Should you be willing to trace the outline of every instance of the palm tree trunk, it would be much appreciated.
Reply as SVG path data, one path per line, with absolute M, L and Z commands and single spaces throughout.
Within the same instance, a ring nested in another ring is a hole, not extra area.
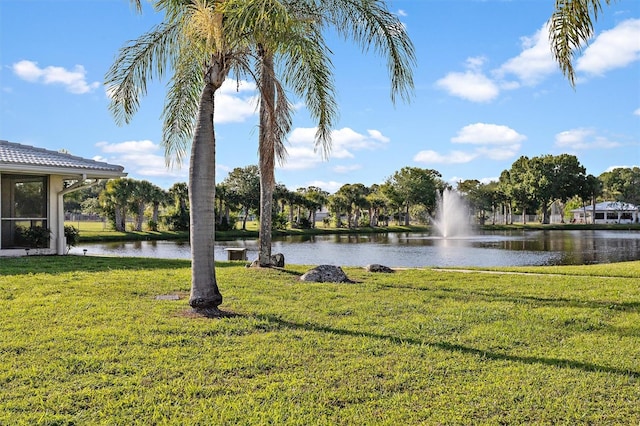
M 294 206 L 293 201 L 290 201 L 289 204 L 289 222 L 292 227 L 294 227 Z
M 153 207 L 152 218 L 153 222 L 158 223 L 159 219 L 159 203 L 155 202 L 154 201 Z
M 122 224 L 121 211 L 119 206 L 115 206 L 114 209 L 114 227 L 116 231 L 123 231 L 122 226 Z
M 138 205 L 137 215 L 136 220 L 136 231 L 142 231 L 142 227 L 144 219 L 144 216 L 145 204 L 141 202 Z
M 275 187 L 274 164 L 275 150 L 275 84 L 273 74 L 274 70 L 273 57 L 267 52 L 262 51 L 262 68 L 260 76 L 262 83 L 262 88 L 260 108 L 259 151 L 260 191 L 260 215 L 259 248 L 258 262 L 260 267 L 269 267 L 271 263 L 271 236 L 272 226 L 273 194 Z
M 126 230 L 127 219 L 126 214 L 126 210 L 127 210 L 125 206 L 121 206 L 123 207 L 120 207 L 120 229 L 118 229 L 122 232 L 125 232 Z
M 195 310 L 204 314 L 215 313 L 222 302 L 222 296 L 217 286 L 214 261 L 215 223 L 214 205 L 215 199 L 215 137 L 213 120 L 215 91 L 219 88 L 226 74 L 221 61 L 211 66 L 200 100 L 198 117 L 191 150 L 189 178 L 190 224 L 190 236 L 192 263 L 192 283 L 189 304 Z

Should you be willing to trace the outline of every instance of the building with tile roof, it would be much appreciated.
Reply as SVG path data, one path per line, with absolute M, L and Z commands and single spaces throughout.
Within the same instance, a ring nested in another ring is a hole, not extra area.
M 67 154 L 26 145 L 0 140 L 0 255 L 23 255 L 31 253 L 46 254 L 66 254 L 66 242 L 64 236 L 64 214 L 63 195 L 93 185 L 104 179 L 120 178 L 126 176 L 123 167 Z M 49 238 L 33 239 L 38 231 L 45 234 L 50 231 Z

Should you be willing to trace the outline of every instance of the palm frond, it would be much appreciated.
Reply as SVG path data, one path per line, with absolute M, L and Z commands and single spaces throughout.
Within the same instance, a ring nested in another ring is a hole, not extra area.
M 323 157 L 327 158 L 331 150 L 331 133 L 338 116 L 338 106 L 335 99 L 335 87 L 333 77 L 333 66 L 330 59 L 330 52 L 325 43 L 319 28 L 315 25 L 309 25 L 289 38 L 287 45 L 280 53 L 282 60 L 281 70 L 283 81 L 299 96 L 303 98 L 310 114 L 318 122 L 318 128 L 316 134 L 316 148 L 321 147 Z
M 218 11 L 215 4 L 207 0 L 193 0 L 191 4 L 186 8 L 188 16 L 186 28 L 187 36 L 192 39 L 199 40 L 207 46 L 213 51 L 225 51 L 225 43 L 223 31 L 223 14 Z
M 275 135 L 274 150 L 276 158 L 281 166 L 283 165 L 286 160 L 288 154 L 284 143 L 287 134 L 291 131 L 292 123 L 293 108 L 286 95 L 286 90 L 276 78 L 275 80 L 276 97 L 275 114 Z
M 174 74 L 170 82 L 163 113 L 163 135 L 162 144 L 165 149 L 165 158 L 167 166 L 180 165 L 186 154 L 193 135 L 194 123 L 197 116 L 199 96 L 203 86 L 203 67 L 204 59 L 203 55 L 196 55 L 194 51 L 189 49 L 182 49 L 181 54 L 174 65 Z
M 138 13 L 142 13 L 142 4 L 141 0 L 130 0 L 130 2 L 135 9 Z
M 145 96 L 147 92 L 147 83 L 156 77 L 161 79 L 176 48 L 179 35 L 179 27 L 175 24 L 162 23 L 147 33 L 122 48 L 113 64 L 105 76 L 105 85 L 111 100 L 109 108 L 118 124 L 129 123 L 133 116 L 138 110 L 141 96 Z
M 378 54 L 387 58 L 387 66 L 391 80 L 391 98 L 394 104 L 398 95 L 405 101 L 410 101 L 414 89 L 413 68 L 416 64 L 414 47 L 408 35 L 404 26 L 397 17 L 387 9 L 385 2 L 378 0 L 324 0 L 320 2 L 309 1 L 322 8 L 327 19 L 324 24 L 332 27 L 340 34 L 347 39 L 351 39 L 361 46 L 365 53 L 372 49 Z
M 594 23 L 602 9 L 601 0 L 556 0 L 555 9 L 548 23 L 549 29 L 549 35 L 552 53 L 562 72 L 569 79 L 570 85 L 575 86 L 575 71 L 573 63 L 577 55 L 589 41 L 594 33 Z M 606 4 L 610 4 L 612 0 L 605 0 Z

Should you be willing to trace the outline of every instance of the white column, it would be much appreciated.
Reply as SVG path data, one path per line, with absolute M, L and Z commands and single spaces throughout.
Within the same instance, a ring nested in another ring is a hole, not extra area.
M 61 176 L 55 175 L 51 175 L 49 180 L 50 190 L 50 213 L 49 211 L 50 229 L 52 230 L 51 243 L 55 246 L 54 253 L 60 255 L 64 255 L 65 253 L 66 244 L 64 234 L 64 219 L 63 188 L 63 181 Z

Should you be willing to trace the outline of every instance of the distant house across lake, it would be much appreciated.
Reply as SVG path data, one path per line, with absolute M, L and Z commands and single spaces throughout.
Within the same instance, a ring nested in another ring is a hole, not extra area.
M 628 203 L 617 201 L 606 201 L 595 204 L 595 209 L 591 206 L 587 206 L 583 208 L 571 210 L 573 217 L 573 221 L 576 223 L 614 224 L 625 224 L 640 223 L 640 212 L 638 206 Z M 592 221 L 592 217 L 595 213 L 595 221 Z
M 0 140 L 0 256 L 28 254 L 30 250 L 42 254 L 64 254 L 66 250 L 66 242 L 64 236 L 64 218 L 63 195 L 93 185 L 103 179 L 117 178 L 126 176 L 123 167 L 79 157 L 68 154 Z

